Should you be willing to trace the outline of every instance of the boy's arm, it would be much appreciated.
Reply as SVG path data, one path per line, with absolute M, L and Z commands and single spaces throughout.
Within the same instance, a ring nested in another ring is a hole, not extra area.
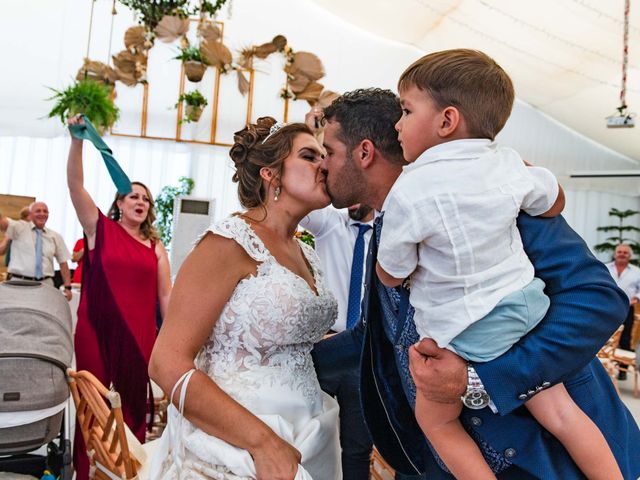
M 558 194 L 555 202 L 551 208 L 546 212 L 540 215 L 542 217 L 554 217 L 560 215 L 564 209 L 565 205 L 565 195 L 562 186 L 558 183 Z
M 522 160 L 527 167 L 526 170 L 533 184 L 533 188 L 523 197 L 521 207 L 523 211 L 532 216 L 554 217 L 562 213 L 565 205 L 565 197 L 563 189 L 553 174 L 548 169 L 534 166 L 525 160 Z
M 418 245 L 428 236 L 429 226 L 427 221 L 429 215 L 419 212 L 410 201 L 398 192 L 392 191 L 385 202 L 384 209 L 384 218 L 377 258 L 376 271 L 381 282 L 388 287 L 394 287 L 400 285 L 404 279 L 414 272 L 418 264 Z
M 387 287 L 392 288 L 401 285 L 404 279 L 394 277 L 386 272 L 381 266 L 379 262 L 376 262 L 376 273 L 381 282 Z

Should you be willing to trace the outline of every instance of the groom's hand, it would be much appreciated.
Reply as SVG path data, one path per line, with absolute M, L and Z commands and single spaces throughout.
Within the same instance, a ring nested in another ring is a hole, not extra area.
M 467 391 L 467 365 L 466 361 L 451 351 L 446 349 L 439 348 L 433 339 L 426 338 L 410 347 L 409 353 L 409 366 L 412 377 L 420 394 L 428 400 L 441 403 L 452 403 L 459 402 L 462 395 Z

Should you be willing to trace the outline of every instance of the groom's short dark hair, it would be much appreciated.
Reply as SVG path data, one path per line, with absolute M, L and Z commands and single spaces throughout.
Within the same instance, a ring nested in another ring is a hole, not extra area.
M 405 164 L 395 125 L 402 115 L 399 99 L 392 91 L 378 88 L 370 88 L 366 89 L 360 89 L 345 93 L 332 102 L 333 103 L 324 109 L 324 122 L 338 122 L 340 127 L 337 137 L 351 150 L 364 139 L 369 139 L 388 161 L 399 164 Z

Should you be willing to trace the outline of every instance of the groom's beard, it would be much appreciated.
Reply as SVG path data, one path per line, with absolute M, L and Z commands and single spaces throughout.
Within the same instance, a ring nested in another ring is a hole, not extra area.
M 372 211 L 372 207 L 365 205 L 361 205 L 357 208 L 348 210 L 348 214 L 351 219 L 355 221 L 360 221 L 368 215 Z

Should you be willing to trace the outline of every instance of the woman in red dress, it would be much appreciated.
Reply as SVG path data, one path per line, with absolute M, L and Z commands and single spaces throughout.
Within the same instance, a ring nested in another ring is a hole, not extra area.
M 140 441 L 144 442 L 149 384 L 147 369 L 155 338 L 156 326 L 155 319 L 157 301 L 164 318 L 171 288 L 170 269 L 166 251 L 153 226 L 154 216 L 152 197 L 147 187 L 134 181 L 132 192 L 126 195 L 117 195 L 106 217 L 100 212 L 83 185 L 82 141 L 72 137 L 67 168 L 67 178 L 71 199 L 84 232 L 85 252 L 82 277 L 83 283 L 75 337 L 75 350 L 77 369 L 91 371 L 107 388 L 111 385 L 120 393 L 125 422 Z M 74 462 L 79 480 L 88 478 L 88 461 L 81 433 L 77 427 L 74 446 Z M 69 120 L 70 125 L 84 121 L 75 117 Z

